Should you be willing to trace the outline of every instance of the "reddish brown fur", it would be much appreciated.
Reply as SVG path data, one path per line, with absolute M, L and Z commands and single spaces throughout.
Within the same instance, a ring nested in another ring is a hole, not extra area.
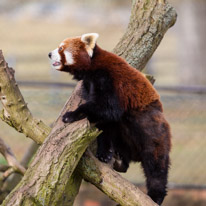
M 63 51 L 66 50 L 72 53 L 74 60 L 75 64 L 68 67 L 65 69 L 70 69 L 71 74 L 75 69 L 90 70 L 103 69 L 108 71 L 111 76 L 113 80 L 114 87 L 117 93 L 122 106 L 125 110 L 138 109 L 137 113 L 143 110 L 150 110 L 150 107 L 146 107 L 152 103 L 158 104 L 156 105 L 162 112 L 162 106 L 159 95 L 154 88 L 147 78 L 139 71 L 130 66 L 124 59 L 114 54 L 101 49 L 96 45 L 95 52 L 95 57 L 91 62 L 85 48 L 85 44 L 81 41 L 80 37 L 76 38 L 70 38 L 63 41 L 62 48 L 59 52 L 63 60 L 65 61 Z M 168 144 L 163 144 L 164 140 L 164 133 L 163 136 L 153 140 L 156 145 L 155 149 L 153 152 L 155 159 L 157 159 L 166 152 L 170 150 L 170 143 L 167 149 Z M 155 115 L 153 121 L 157 124 L 155 127 L 159 126 L 161 122 L 167 123 L 162 115 Z M 142 127 L 151 127 L 151 122 L 143 118 Z M 81 61 L 77 61 L 80 57 Z M 65 62 L 62 63 L 65 64 Z
M 61 52 L 59 52 L 63 60 L 62 61 L 63 64 L 60 70 L 69 72 L 72 74 L 73 74 L 75 70 L 84 69 L 88 69 L 89 66 L 91 61 L 86 50 L 85 45 L 81 40 L 80 37 L 75 37 L 77 38 L 70 38 L 66 39 L 62 42 L 61 47 L 63 48 Z M 68 51 L 72 53 L 74 61 L 74 65 L 70 65 L 69 67 L 65 68 L 64 66 L 66 65 L 65 58 L 63 53 L 64 51 Z M 77 61 L 80 59 L 81 57 L 81 61 Z
M 75 70 L 81 68 L 82 70 L 93 69 L 103 69 L 108 70 L 113 80 L 115 88 L 120 100 L 121 104 L 125 110 L 138 108 L 138 109 L 142 110 L 148 105 L 156 100 L 159 100 L 159 95 L 146 77 L 139 71 L 129 65 L 125 60 L 118 56 L 114 54 L 101 49 L 96 44 L 95 51 L 95 57 L 92 61 L 92 65 L 90 66 L 91 61 L 87 53 L 85 48 L 85 44 L 81 41 L 80 37 L 75 38 L 69 38 L 63 41 L 62 50 L 59 52 L 64 62 L 65 58 L 62 51 L 66 50 L 72 53 L 75 63 L 67 68 L 67 71 L 70 70 L 69 72 L 73 74 Z M 76 60 L 81 59 L 81 62 Z M 65 64 L 65 62 L 62 63 Z M 64 68 L 61 69 L 64 70 Z
M 162 105 L 158 94 L 147 78 L 140 72 L 131 66 L 122 58 L 114 54 L 101 49 L 96 45 L 92 53 L 88 53 L 89 49 L 93 48 L 87 40 L 87 46 L 82 42 L 80 37 L 76 38 L 70 38 L 63 41 L 63 49 L 59 52 L 63 60 L 61 70 L 72 73 L 76 80 L 83 80 L 83 96 L 87 97 L 88 101 L 84 104 L 78 107 L 75 111 L 64 113 L 63 122 L 71 122 L 79 120 L 81 118 L 87 117 L 91 122 L 95 122 L 98 129 L 103 130 L 103 132 L 98 138 L 97 157 L 102 161 L 106 162 L 110 161 L 113 155 L 117 155 L 117 159 L 121 159 L 121 164 L 114 168 L 121 172 L 126 171 L 131 161 L 140 161 L 144 170 L 147 181 L 148 194 L 156 203 L 161 204 L 166 194 L 167 177 L 169 166 L 169 153 L 171 145 L 171 137 L 169 125 L 165 119 L 163 113 Z M 68 50 L 72 55 L 75 63 L 67 65 L 63 51 Z
M 118 56 L 114 54 L 101 49 L 96 45 L 95 57 L 92 63 L 92 67 L 90 68 L 97 69 L 103 69 L 108 70 L 113 80 L 114 86 L 119 97 L 121 104 L 125 110 L 139 108 L 137 109 L 143 110 L 146 106 L 155 101 L 159 100 L 159 96 L 155 89 L 146 77 L 139 71 L 130 66 L 125 60 Z

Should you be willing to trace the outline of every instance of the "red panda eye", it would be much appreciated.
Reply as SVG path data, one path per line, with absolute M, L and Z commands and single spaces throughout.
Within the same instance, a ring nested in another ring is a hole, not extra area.
M 63 49 L 63 47 L 60 47 L 58 50 L 60 53 Z

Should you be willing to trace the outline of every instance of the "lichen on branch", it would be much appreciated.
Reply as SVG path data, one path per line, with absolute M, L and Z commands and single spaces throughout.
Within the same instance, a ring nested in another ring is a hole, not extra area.
M 19 132 L 23 133 L 28 137 L 32 139 L 38 143 L 39 144 L 41 144 L 48 134 L 49 134 L 50 128 L 47 126 L 41 121 L 34 118 L 31 113 L 27 106 L 27 103 L 25 102 L 23 97 L 15 80 L 14 75 L 14 71 L 13 69 L 9 67 L 4 58 L 1 49 L 0 52 L 0 100 L 3 106 L 3 111 L 0 112 L 0 118 L 8 124 L 13 127 Z
M 151 1 L 145 0 L 141 1 L 137 0 L 133 0 L 130 21 L 127 30 L 114 50 L 115 53 L 125 58 L 131 65 L 140 70 L 142 70 L 158 46 L 166 31 L 173 25 L 176 20 L 176 13 L 173 7 L 163 0 L 157 0 Z M 42 177 L 40 173 L 34 174 L 35 170 L 29 170 L 35 178 L 28 183 L 29 173 L 27 173 L 19 185 L 6 200 L 3 205 L 10 205 L 14 206 L 16 202 L 23 202 L 18 205 L 42 205 L 43 200 L 48 201 L 52 200 L 54 192 L 59 193 L 55 195 L 55 205 L 61 205 L 63 201 L 61 198 L 66 197 L 68 205 L 72 205 L 79 188 L 81 181 L 77 176 L 76 170 L 74 170 L 77 161 L 73 162 L 71 172 L 67 163 L 69 157 L 65 158 L 59 154 L 61 158 L 61 164 L 57 161 L 56 164 L 50 164 L 42 158 L 41 154 L 44 154 L 44 150 L 40 149 L 41 152 L 37 154 L 33 167 L 44 164 L 45 180 L 48 180 L 48 187 L 37 187 L 41 185 Z M 9 69 L 0 51 L 0 96 L 6 98 L 6 102 L 3 102 L 4 111 L 1 116 L 3 120 L 5 120 L 12 126 L 38 143 L 41 144 L 51 130 L 51 129 L 42 122 L 35 119 L 31 114 Z M 88 154 L 87 156 L 83 156 L 77 170 L 82 176 L 100 189 L 111 198 L 124 206 L 133 205 L 145 206 L 146 205 L 157 205 L 148 198 L 142 197 L 141 193 L 136 189 L 132 190 L 134 186 L 130 183 L 122 178 L 121 180 L 116 178 L 117 174 L 108 166 L 93 159 L 92 155 Z M 63 109 L 60 116 L 55 123 L 53 128 L 51 134 L 61 128 L 63 123 L 60 121 L 63 113 L 70 108 L 78 106 L 82 101 L 79 94 L 81 91 L 81 83 L 79 83 L 76 89 L 73 93 L 70 99 L 66 104 Z M 54 140 L 59 144 L 52 148 L 52 143 L 47 141 L 47 146 L 50 144 L 49 148 L 53 151 L 60 147 L 61 149 L 66 148 L 70 151 L 60 138 Z M 68 185 L 62 188 L 57 184 L 64 184 L 65 176 L 68 172 L 71 177 L 68 182 L 73 189 L 71 193 Z M 105 171 L 110 174 L 109 179 L 100 175 L 105 175 Z M 37 190 L 37 195 L 33 195 L 32 191 L 35 187 Z M 62 170 L 62 164 L 69 170 Z M 125 197 L 124 192 L 127 196 L 127 201 L 123 201 Z M 86 168 L 90 168 L 92 172 L 87 172 Z M 80 122 L 77 128 L 81 128 L 82 124 Z M 66 132 L 66 129 L 62 129 L 61 132 Z M 56 178 L 55 175 L 56 170 L 58 174 Z M 119 185 L 116 189 L 113 185 Z M 59 188 L 60 193 L 57 192 L 57 188 Z M 88 131 L 90 131 L 90 127 L 87 127 Z M 26 194 L 31 194 L 29 198 Z M 77 160 L 81 157 L 80 153 Z M 132 202 L 135 198 L 136 203 Z M 69 154 L 78 154 L 72 152 Z M 54 153 L 48 153 L 52 156 Z M 102 180 L 104 181 L 96 181 L 98 179 Z M 46 148 L 44 144 L 42 148 Z M 52 181 L 53 176 L 55 181 Z M 20 194 L 21 190 L 24 192 Z M 38 193 L 41 190 L 41 194 Z M 124 185 L 129 185 L 128 187 Z

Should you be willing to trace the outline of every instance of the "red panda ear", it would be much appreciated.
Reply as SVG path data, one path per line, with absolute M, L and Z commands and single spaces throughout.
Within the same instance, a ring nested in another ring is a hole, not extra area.
M 90 33 L 86 34 L 83 34 L 81 37 L 81 41 L 85 43 L 86 47 L 86 49 L 90 57 L 92 57 L 93 53 L 93 50 L 95 46 L 97 40 L 99 36 L 99 34 L 95 33 Z

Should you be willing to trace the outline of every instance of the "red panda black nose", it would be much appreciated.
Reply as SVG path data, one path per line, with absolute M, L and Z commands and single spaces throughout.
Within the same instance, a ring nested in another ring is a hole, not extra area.
M 52 54 L 51 51 L 48 55 L 50 59 L 52 55 Z

